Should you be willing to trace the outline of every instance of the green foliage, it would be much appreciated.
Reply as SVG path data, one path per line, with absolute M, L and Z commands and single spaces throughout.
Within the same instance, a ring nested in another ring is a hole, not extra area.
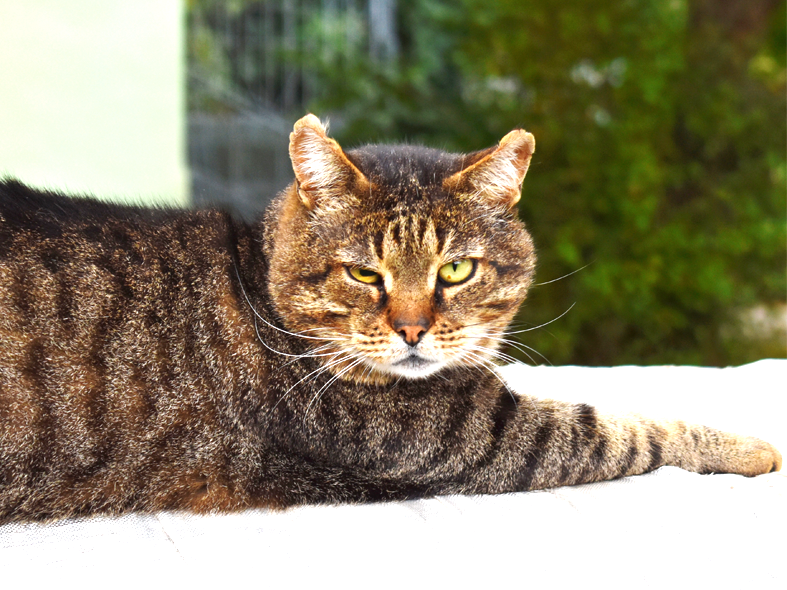
M 627 2 L 528 0 L 404 0 L 399 3 L 402 54 L 395 63 L 379 64 L 358 52 L 354 59 L 306 61 L 319 82 L 314 112 L 336 112 L 338 140 L 348 144 L 381 140 L 409 140 L 457 150 L 473 150 L 492 144 L 513 127 L 522 126 L 535 134 L 538 148 L 524 187 L 521 211 L 540 249 L 539 280 L 545 282 L 588 266 L 567 278 L 534 288 L 520 316 L 524 326 L 548 322 L 576 303 L 566 316 L 544 328 L 523 334 L 522 342 L 540 351 L 555 364 L 691 363 L 716 365 L 739 364 L 767 356 L 785 356 L 783 333 L 774 340 L 746 337 L 738 317 L 756 306 L 784 306 L 786 257 L 785 66 L 784 2 L 717 3 L 712 0 L 631 0 Z

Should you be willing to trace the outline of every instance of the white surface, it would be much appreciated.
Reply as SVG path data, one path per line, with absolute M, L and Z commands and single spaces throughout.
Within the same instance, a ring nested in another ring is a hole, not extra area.
M 172 513 L 67 521 L 47 525 L 15 524 L 0 527 L 0 570 L 4 579 L 32 586 L 79 582 L 82 587 L 184 586 L 227 586 L 239 583 L 253 588 L 326 587 L 532 587 L 539 584 L 552 588 L 571 586 L 617 588 L 787 588 L 787 477 L 780 472 L 751 479 L 732 475 L 698 475 L 667 466 L 652 474 L 596 484 L 501 496 L 447 497 L 415 501 L 353 506 L 309 506 L 276 513 L 262 510 L 228 515 L 199 516 Z M 786 361 L 766 361 L 735 369 L 671 367 L 595 369 L 571 367 L 549 368 L 504 368 L 504 374 L 521 392 L 549 391 L 549 397 L 596 403 L 601 408 L 632 410 L 648 415 L 687 418 L 713 426 L 744 426 L 744 432 L 768 439 L 785 451 L 784 433 Z
M 500 370 L 519 393 L 533 396 L 594 405 L 600 410 L 616 413 L 634 413 L 653 418 L 677 419 L 765 439 L 787 455 L 787 360 L 768 359 L 739 367 L 723 369 L 687 366 L 646 367 L 624 366 L 610 368 L 566 367 L 526 367 L 510 365 Z

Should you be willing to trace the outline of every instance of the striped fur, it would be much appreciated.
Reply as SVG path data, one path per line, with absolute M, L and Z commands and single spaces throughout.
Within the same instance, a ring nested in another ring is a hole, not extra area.
M 497 341 L 526 295 L 536 265 L 532 240 L 511 208 L 533 151 L 532 135 L 516 132 L 497 148 L 464 156 L 416 147 L 369 146 L 344 153 L 313 116 L 298 123 L 291 142 L 296 180 L 257 224 L 243 224 L 218 211 L 174 211 L 131 208 L 34 190 L 12 181 L 0 182 L 0 522 L 167 509 L 222 511 L 321 502 L 359 502 L 451 493 L 497 493 L 600 480 L 641 473 L 669 464 L 700 472 L 764 473 L 781 466 L 781 455 L 766 442 L 690 425 L 602 415 L 589 406 L 512 397 L 489 368 L 496 356 Z M 475 260 L 473 274 L 461 285 L 442 285 L 435 274 L 442 263 L 467 258 Z M 402 319 L 429 325 L 413 353 L 394 326 Z M 360 284 L 346 272 L 352 264 L 380 272 L 380 284 Z M 397 365 L 405 352 L 419 357 Z

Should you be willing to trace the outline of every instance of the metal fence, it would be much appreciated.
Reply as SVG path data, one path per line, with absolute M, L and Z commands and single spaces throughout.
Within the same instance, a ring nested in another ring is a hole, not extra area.
M 220 204 L 246 217 L 252 217 L 265 207 L 272 197 L 290 182 L 292 175 L 287 152 L 287 143 L 292 121 L 303 114 L 318 90 L 315 64 L 329 56 L 335 59 L 350 59 L 360 50 L 374 59 L 394 59 L 398 52 L 395 0 L 270 0 L 223 2 L 204 0 L 190 3 L 188 15 L 189 120 L 188 125 L 189 162 L 192 176 L 192 199 L 195 204 Z

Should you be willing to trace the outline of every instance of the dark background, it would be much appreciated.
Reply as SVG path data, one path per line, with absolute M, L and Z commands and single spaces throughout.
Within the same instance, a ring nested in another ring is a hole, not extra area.
M 538 148 L 525 183 L 520 210 L 539 248 L 538 282 L 518 317 L 520 328 L 535 326 L 569 313 L 547 326 L 520 335 L 537 363 L 603 365 L 634 364 L 738 365 L 764 357 L 787 357 L 787 134 L 785 2 L 730 0 L 411 0 L 231 1 L 193 0 L 188 3 L 189 113 L 189 154 L 196 202 L 225 200 L 241 214 L 253 217 L 292 177 L 286 149 L 291 124 L 308 110 L 332 121 L 331 134 L 346 147 L 375 141 L 420 143 L 457 151 L 473 151 L 493 144 L 514 127 L 524 127 L 536 135 Z

